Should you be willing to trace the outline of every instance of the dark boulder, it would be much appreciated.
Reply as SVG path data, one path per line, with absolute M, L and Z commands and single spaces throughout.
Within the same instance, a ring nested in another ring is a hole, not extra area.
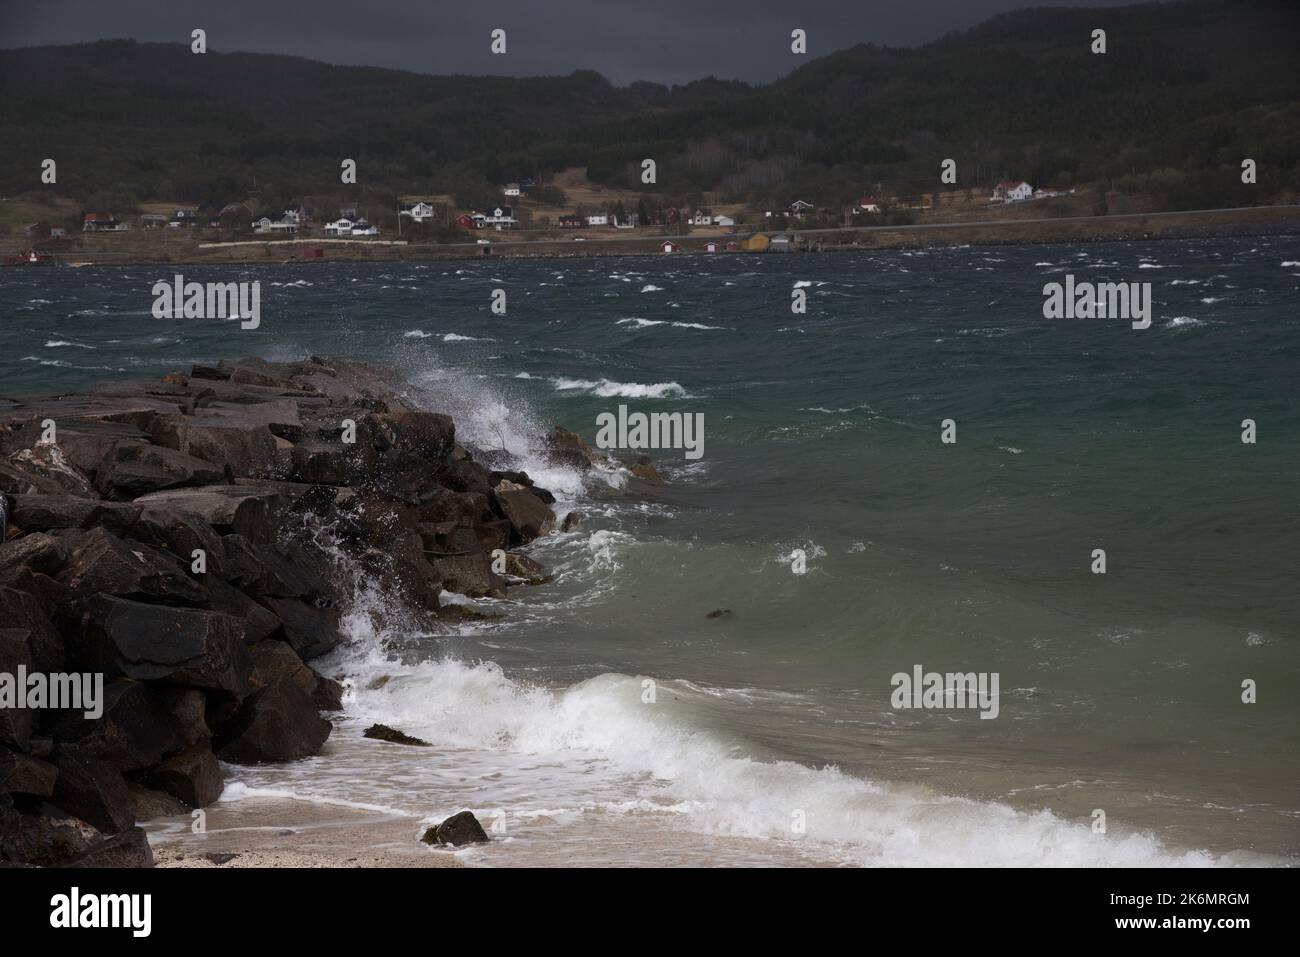
M 240 698 L 247 693 L 247 677 L 253 666 L 244 642 L 244 621 L 232 616 L 201 609 L 167 607 L 100 595 L 88 600 L 81 620 L 82 633 L 69 652 L 83 669 L 142 680 L 164 680 L 176 684 L 231 692 Z
M 291 502 L 282 490 L 273 487 L 230 485 L 173 490 L 153 493 L 137 499 L 136 504 L 148 508 L 163 507 L 194 516 L 223 533 L 238 533 L 254 543 L 268 543 L 277 540 L 280 518 Z
M 93 843 L 80 854 L 64 862 L 60 866 L 74 868 L 116 869 L 121 868 L 146 868 L 154 866 L 154 860 L 146 832 L 141 827 L 132 827 L 122 833 L 113 835 Z
M 68 547 L 59 539 L 43 533 L 31 533 L 19 537 L 0 548 L 0 583 L 10 576 L 16 576 L 17 571 L 23 568 L 48 575 L 57 574 L 71 556 Z
M 461 846 L 474 843 L 486 843 L 490 840 L 475 816 L 469 811 L 463 811 L 448 818 L 438 825 L 427 829 L 421 839 L 426 844 Z
M 240 706 L 233 718 L 219 729 L 214 740 L 217 755 L 224 761 L 240 764 L 292 761 L 318 754 L 333 729 L 330 722 L 320 717 L 316 704 L 309 695 L 291 680 L 280 680 L 251 694 Z
M 271 640 L 260 643 L 251 649 L 255 664 L 251 679 L 254 688 L 270 686 L 282 680 L 290 681 L 304 691 L 321 711 L 336 711 L 341 709 L 342 687 L 337 681 L 323 676 L 304 663 L 294 650 L 283 641 Z
M 93 842 L 103 837 L 93 827 L 48 804 L 35 813 L 20 813 L 9 794 L 0 793 L 0 866 L 30 866 L 45 867 L 58 866 L 76 858 L 87 850 Z
M 532 541 L 554 526 L 554 515 L 548 504 L 544 502 L 527 487 L 504 480 L 496 485 L 493 491 L 493 498 L 501 513 L 510 523 L 514 540 L 521 543 Z
M 284 639 L 303 660 L 310 660 L 325 654 L 337 647 L 342 641 L 339 610 L 332 606 L 290 598 L 277 598 L 269 597 L 262 600 L 279 619 L 282 625 Z
M 58 743 L 75 745 L 84 753 L 106 760 L 125 773 L 154 766 L 166 756 L 208 739 L 209 733 L 204 718 L 204 699 L 198 690 L 162 686 L 130 681 L 110 683 L 104 690 L 103 715 L 98 718 L 85 718 L 81 712 L 63 714 L 52 726 L 53 737 Z
M 48 762 L 4 746 L 0 746 L 0 793 L 22 794 L 44 798 L 49 798 L 53 796 L 58 774 L 56 767 Z
M 224 470 L 219 466 L 181 451 L 142 442 L 119 447 L 111 458 L 100 465 L 95 474 L 96 488 L 108 498 L 133 499 L 149 493 L 181 486 L 222 482 L 225 478 Z
M 121 833 L 134 825 L 134 804 L 122 774 L 112 763 L 93 756 L 73 746 L 60 745 L 55 748 L 52 759 L 58 773 L 52 802 L 61 809 L 109 834 Z
M 109 595 L 150 601 L 194 605 L 206 604 L 207 598 L 205 588 L 188 575 L 188 569 L 173 557 L 143 544 L 123 541 L 103 529 L 94 529 L 75 542 L 70 559 L 57 579 L 82 600 L 98 595 Z
M 88 498 L 65 495 L 32 494 L 13 496 L 11 522 L 17 527 L 29 532 L 68 528 L 101 528 L 118 535 L 126 534 L 142 513 L 140 505 L 98 501 Z
M 209 524 L 195 517 L 176 510 L 152 506 L 143 510 L 137 521 L 129 530 L 128 537 L 168 552 L 188 569 L 192 566 L 195 550 L 203 550 L 208 575 L 218 579 L 224 577 L 224 551 L 222 539 Z
M 204 807 L 215 802 L 220 797 L 224 784 L 224 778 L 218 761 L 206 744 L 200 744 L 170 757 L 149 772 L 146 780 L 150 787 L 166 792 L 192 808 Z
M 382 724 L 374 724 L 364 730 L 363 737 L 380 740 L 392 743 L 413 746 L 429 747 L 431 743 L 409 735 L 401 731 Z
M 0 624 L 10 639 L 20 641 L 25 649 L 26 663 L 31 669 L 47 673 L 62 671 L 65 660 L 65 650 L 64 641 L 46 615 L 39 599 L 28 592 L 0 586 Z

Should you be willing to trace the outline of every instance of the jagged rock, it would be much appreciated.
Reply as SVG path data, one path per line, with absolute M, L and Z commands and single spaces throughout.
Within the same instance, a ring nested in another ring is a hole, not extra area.
M 139 827 L 132 827 L 122 833 L 110 836 L 89 846 L 84 852 L 63 863 L 62 867 L 79 868 L 119 868 L 136 867 L 145 868 L 154 866 L 152 851 L 145 831 Z
M 118 535 L 126 534 L 140 516 L 142 508 L 136 504 L 104 502 L 88 498 L 69 495 L 29 494 L 13 496 L 11 519 L 12 524 L 28 532 L 68 528 L 101 528 Z
M 52 759 L 58 773 L 52 801 L 58 807 L 108 834 L 120 833 L 134 826 L 134 804 L 121 772 L 109 762 L 89 755 L 77 747 L 62 745 L 55 747 Z
M 642 455 L 629 467 L 629 471 L 635 476 L 641 479 L 658 484 L 663 482 L 662 477 L 655 467 L 652 460 L 647 456 Z
M 510 522 L 514 540 L 523 543 L 533 540 L 554 526 L 554 514 L 547 504 L 526 487 L 504 480 L 497 484 L 493 491 L 493 497 L 502 515 Z
M 192 808 L 204 807 L 214 802 L 220 797 L 224 784 L 224 778 L 218 761 L 206 744 L 200 744 L 170 757 L 149 772 L 147 780 L 150 787 L 166 792 Z
M 363 565 L 376 579 L 395 582 L 397 592 L 406 608 L 414 613 L 435 611 L 439 606 L 439 598 L 443 585 L 440 575 L 424 553 L 425 542 L 420 534 L 407 534 L 396 538 L 385 550 L 371 549 L 362 556 Z
M 148 787 L 128 780 L 128 790 L 134 802 L 136 822 L 147 822 L 158 818 L 188 815 L 190 807 L 167 792 Z
M 284 638 L 303 660 L 310 660 L 325 654 L 334 649 L 343 640 L 339 629 L 340 614 L 337 608 L 291 598 L 278 598 L 268 597 L 263 600 L 268 608 L 279 618 L 282 624 Z
M 161 507 L 192 515 L 212 526 L 223 534 L 237 533 L 254 543 L 268 543 L 276 541 L 280 516 L 291 503 L 280 489 L 257 486 L 230 485 L 173 490 L 153 493 L 137 499 L 135 504 L 150 508 Z
M 333 725 L 320 717 L 315 703 L 310 696 L 291 680 L 280 680 L 252 693 L 240 706 L 233 718 L 219 730 L 214 742 L 217 755 L 223 760 L 234 763 L 247 764 L 296 760 L 317 754 L 331 733 Z
M 473 843 L 487 843 L 489 839 L 475 816 L 469 811 L 463 811 L 448 818 L 438 825 L 427 829 L 421 839 L 425 844 L 432 844 L 461 846 Z
M 58 743 L 75 745 L 84 753 L 110 762 L 120 770 L 127 772 L 152 767 L 168 755 L 207 740 L 209 733 L 204 717 L 203 694 L 195 689 L 172 688 L 128 681 L 111 683 L 104 688 L 103 715 L 98 718 L 86 718 L 82 712 L 65 713 L 53 724 L 52 733 Z
M 492 484 L 490 473 L 480 465 L 468 459 L 453 459 L 444 465 L 436 474 L 436 478 L 451 491 L 464 494 L 474 494 L 486 497 L 490 495 Z
M 257 644 L 252 650 L 255 664 L 251 680 L 254 687 L 270 686 L 281 680 L 288 680 L 303 690 L 317 706 L 319 710 L 330 711 L 340 710 L 343 688 L 338 682 L 321 675 L 312 668 L 306 665 L 293 649 L 283 641 L 271 640 Z
M 550 455 L 558 463 L 584 471 L 590 468 L 597 457 L 580 435 L 557 425 L 547 437 L 547 448 Z
M 0 582 L 5 581 L 6 577 L 23 568 L 49 575 L 57 573 L 67 562 L 70 554 L 67 546 L 57 538 L 41 533 L 31 533 L 17 538 L 0 549 Z
M 0 629 L 0 674 L 16 676 L 20 668 L 31 669 L 31 650 L 29 644 L 29 629 Z M 35 724 L 35 713 L 29 708 L 0 708 L 0 744 L 10 745 L 22 751 L 29 751 L 31 737 Z
M 0 458 L 0 493 L 8 493 L 12 495 L 39 494 L 59 496 L 67 494 L 68 490 L 63 483 L 47 475 L 44 470 L 19 461 L 11 461 Z M 92 494 L 87 481 L 83 491 L 87 495 Z
M 30 668 L 47 673 L 62 671 L 65 660 L 65 648 L 63 639 L 46 616 L 38 599 L 29 593 L 6 587 L 0 587 L 0 624 L 12 638 L 20 641 L 26 650 L 27 662 Z
M 535 585 L 546 584 L 553 580 L 553 576 L 547 574 L 545 567 L 539 562 L 527 556 L 516 553 L 507 553 L 505 564 L 506 574 L 528 585 Z
M 282 629 L 282 622 L 272 611 L 255 601 L 242 591 L 213 576 L 209 576 L 207 591 L 210 609 L 242 620 L 245 643 L 251 645 L 277 635 Z
M 8 794 L 0 793 L 0 864 L 12 866 L 58 866 L 76 858 L 102 837 L 93 827 L 47 804 L 35 813 L 21 813 L 14 805 L 13 800 Z
M 223 469 L 200 458 L 167 447 L 140 442 L 127 446 L 120 446 L 112 458 L 100 464 L 95 473 L 96 488 L 107 497 L 122 499 L 132 499 L 148 493 L 180 486 L 221 482 L 225 476 Z
M 334 590 L 328 578 L 331 571 L 328 557 L 320 549 L 295 542 L 281 542 L 275 544 L 254 546 L 253 550 L 261 566 L 261 576 L 253 585 L 253 594 L 278 598 L 298 598 L 302 599 L 333 598 Z
M 459 553 L 438 553 L 426 550 L 425 557 L 446 590 L 470 597 L 482 597 L 505 598 L 506 581 L 492 571 L 490 559 L 486 553 L 476 550 Z
M 56 767 L 52 764 L 8 747 L 0 746 L 0 793 L 14 793 L 46 798 L 52 798 L 58 774 Z
M 140 543 L 127 543 L 103 529 L 94 529 L 76 541 L 72 557 L 57 579 L 72 591 L 76 597 L 83 600 L 96 595 L 110 595 L 159 602 L 163 601 L 200 606 L 207 601 L 205 589 L 188 575 L 186 569 L 174 558 Z
M 128 532 L 130 538 L 169 552 L 186 567 L 192 566 L 195 549 L 204 551 L 208 575 L 217 579 L 224 578 L 224 550 L 221 536 L 216 533 L 210 525 L 194 516 L 169 508 L 151 507 L 143 510 L 138 519 Z
M 430 747 L 430 743 L 421 739 L 408 735 L 401 731 L 382 724 L 374 724 L 364 730 L 363 737 L 394 743 L 413 746 Z
M 192 416 L 177 415 L 161 417 L 151 432 L 152 439 L 159 444 L 205 461 L 229 471 L 229 477 L 273 477 L 277 474 L 280 455 L 275 435 L 264 427 L 246 429 L 228 418 L 196 419 Z
M 166 680 L 172 683 L 226 691 L 240 698 L 248 692 L 247 679 L 252 663 L 244 643 L 244 621 L 232 616 L 202 609 L 165 607 L 97 594 L 85 604 L 81 621 L 82 633 L 72 654 L 84 670 L 102 671 L 111 676 L 121 676 L 143 680 Z
M 578 527 L 582 519 L 582 514 L 577 511 L 571 511 L 564 516 L 560 526 L 560 531 L 565 533 L 570 532 Z

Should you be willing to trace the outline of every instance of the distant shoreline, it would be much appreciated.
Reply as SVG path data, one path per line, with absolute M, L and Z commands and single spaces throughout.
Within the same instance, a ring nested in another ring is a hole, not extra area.
M 584 235 L 580 237 L 499 240 L 494 232 L 488 245 L 477 242 L 450 244 L 400 242 L 391 238 L 347 242 L 336 239 L 250 240 L 206 241 L 198 230 L 177 236 L 165 230 L 137 230 L 126 236 L 87 235 L 64 242 L 37 244 L 54 254 L 56 264 L 74 266 L 265 264 L 338 262 L 448 261 L 482 259 L 536 259 L 663 255 L 755 255 L 747 250 L 724 250 L 727 243 L 740 244 L 753 235 L 794 235 L 797 252 L 833 252 L 975 245 L 1014 245 L 1113 242 L 1300 233 L 1300 204 L 1213 210 L 1131 213 L 1097 216 L 993 220 L 884 226 L 690 233 L 685 235 L 619 236 Z M 26 249 L 21 238 L 7 237 L 4 255 Z M 677 251 L 665 254 L 661 247 L 671 239 Z M 709 241 L 720 245 L 716 253 L 705 251 Z M 320 249 L 324 255 L 307 257 L 308 249 Z

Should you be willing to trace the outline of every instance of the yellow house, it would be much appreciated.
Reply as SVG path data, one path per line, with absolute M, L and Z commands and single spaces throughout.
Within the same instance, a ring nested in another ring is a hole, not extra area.
M 763 234 L 759 233 L 742 242 L 741 247 L 744 251 L 755 252 L 766 252 L 770 244 L 768 237 Z

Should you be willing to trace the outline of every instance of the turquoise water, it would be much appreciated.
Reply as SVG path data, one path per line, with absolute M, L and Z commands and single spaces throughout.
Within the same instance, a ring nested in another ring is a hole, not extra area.
M 654 847 L 688 863 L 693 839 L 710 836 L 703 860 L 881 863 L 1224 863 L 1300 856 L 1298 489 L 1300 470 L 1300 241 L 1281 237 L 1076 246 L 993 247 L 810 256 L 731 256 L 261 267 L 7 270 L 0 277 L 0 394 L 78 388 L 107 377 L 151 376 L 228 356 L 342 355 L 394 362 L 457 418 L 463 441 L 507 451 L 584 520 L 532 550 L 558 575 L 553 585 L 514 590 L 500 621 L 450 636 L 401 635 L 401 660 L 384 655 L 359 610 L 351 649 L 329 664 L 355 676 L 348 718 L 327 755 L 294 768 L 237 772 L 241 788 L 289 787 L 318 797 L 416 809 L 468 799 L 424 762 L 447 756 L 488 776 L 481 806 L 504 802 L 518 840 L 484 853 L 490 863 L 541 862 L 598 818 L 621 842 L 602 862 L 654 860 Z M 704 414 L 704 457 L 655 453 L 668 484 L 645 500 L 541 462 L 539 435 L 557 423 L 595 439 L 597 414 L 629 409 Z M 262 327 L 250 332 L 217 320 L 153 320 L 151 285 L 180 269 L 188 280 L 262 282 Z M 1146 331 L 1121 320 L 1044 320 L 1042 287 L 1070 272 L 1078 279 L 1152 283 L 1154 319 Z M 892 674 L 937 671 L 999 674 L 1000 714 L 891 708 Z M 350 744 L 364 720 L 390 720 L 448 750 L 403 761 L 401 789 L 338 769 L 378 758 Z M 1091 574 L 1093 548 L 1106 549 L 1107 574 Z M 1257 444 L 1241 443 L 1242 419 L 1257 421 Z M 491 313 L 492 290 L 506 290 L 507 314 Z M 1258 682 L 1258 703 L 1240 702 L 1245 679 Z M 941 420 L 955 420 L 956 444 L 940 442 Z M 1107 835 L 1090 831 L 1094 809 L 1106 811 Z M 791 313 L 793 289 L 807 293 L 807 313 Z M 643 702 L 643 679 L 657 682 L 658 701 Z M 400 677 L 379 690 L 365 686 L 378 673 Z M 648 845 L 628 851 L 627 831 Z

